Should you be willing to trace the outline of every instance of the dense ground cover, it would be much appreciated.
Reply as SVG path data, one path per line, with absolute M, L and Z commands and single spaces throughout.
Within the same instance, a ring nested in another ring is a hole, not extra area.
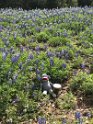
M 58 124 L 62 116 L 66 114 L 66 112 L 70 111 L 74 112 L 79 105 L 78 104 L 77 97 L 86 102 L 91 103 L 93 102 L 92 98 L 93 96 L 93 8 L 80 8 L 66 8 L 47 10 L 48 9 L 40 10 L 30 10 L 28 11 L 20 9 L 1 9 L 0 12 L 0 119 L 3 123 L 7 123 L 12 120 L 14 124 L 15 123 L 20 123 L 27 120 L 32 119 L 36 120 L 40 116 L 46 117 L 48 121 L 52 124 L 54 120 Z M 41 76 L 44 72 L 50 75 L 50 79 L 52 83 L 58 83 L 62 84 L 62 89 L 59 96 L 55 101 L 51 100 L 49 96 L 43 96 L 40 88 Z M 55 118 L 57 114 L 60 114 L 60 118 Z M 56 112 L 56 115 L 53 115 L 53 111 Z M 64 88 L 66 88 L 66 92 L 64 94 Z M 91 108 L 91 114 L 92 112 L 92 106 Z M 47 110 L 45 113 L 45 109 Z

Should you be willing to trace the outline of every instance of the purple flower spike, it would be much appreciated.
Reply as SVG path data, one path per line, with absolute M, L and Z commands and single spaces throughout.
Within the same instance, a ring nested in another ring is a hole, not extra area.
M 37 75 L 37 80 L 40 81 L 41 81 L 41 79 L 40 75 Z
M 55 55 L 50 51 L 48 51 L 47 54 L 48 57 L 53 57 Z
M 91 118 L 91 113 L 89 111 L 87 114 L 88 119 L 89 118 Z
M 20 51 L 23 52 L 24 50 L 23 46 L 21 44 L 20 49 Z
M 85 64 L 82 64 L 80 65 L 83 70 L 85 68 Z
M 67 123 L 66 118 L 62 118 L 62 124 L 66 124 Z
M 18 76 L 18 74 L 15 74 L 13 77 L 13 82 L 16 82 L 16 80 Z
M 34 49 L 37 51 L 41 50 L 40 49 L 40 47 L 38 46 Z
M 53 58 L 50 58 L 50 66 L 53 66 L 54 65 L 54 61 Z
M 78 119 L 82 118 L 81 117 L 81 113 L 80 112 L 76 112 L 75 114 L 75 118 Z
M 28 57 L 28 59 L 33 59 L 34 58 L 32 54 L 31 53 Z
M 38 69 L 36 69 L 36 74 L 40 74 L 40 70 Z
M 11 58 L 12 63 L 16 63 L 18 60 L 20 56 L 21 55 L 16 55 Z
M 20 62 L 18 66 L 20 70 L 21 68 L 22 70 L 22 62 Z
M 8 53 L 4 52 L 2 54 L 2 59 L 5 60 L 6 60 L 7 54 Z
M 12 54 L 14 50 L 12 46 L 10 49 L 10 54 Z
M 1 32 L 3 28 L 0 26 L 0 32 Z
M 79 124 L 83 124 L 83 119 L 81 117 L 79 120 Z
M 39 117 L 38 120 L 38 124 L 46 124 L 46 119 L 43 117 Z
M 66 68 L 66 64 L 62 64 L 62 67 L 65 68 Z

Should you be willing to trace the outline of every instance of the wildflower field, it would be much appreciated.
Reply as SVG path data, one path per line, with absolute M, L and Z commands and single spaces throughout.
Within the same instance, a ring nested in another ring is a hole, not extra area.
M 45 124 L 45 118 L 48 124 L 76 124 L 78 120 L 80 124 L 82 124 L 81 119 L 84 123 L 89 120 L 89 124 L 93 124 L 93 118 L 92 120 L 93 110 L 93 49 L 93 7 L 87 8 L 89 7 L 81 8 L 77 7 L 75 8 L 70 8 L 50 9 L 52 10 L 45 9 L 41 10 L 39 9 L 31 10 L 13 9 L 9 8 L 5 9 L 0 9 L 0 122 L 3 124 Z M 43 96 L 40 86 L 41 76 L 43 73 L 47 73 L 50 77 L 50 81 L 53 83 L 59 83 L 63 86 L 58 96 L 55 100 L 51 99 L 49 95 Z

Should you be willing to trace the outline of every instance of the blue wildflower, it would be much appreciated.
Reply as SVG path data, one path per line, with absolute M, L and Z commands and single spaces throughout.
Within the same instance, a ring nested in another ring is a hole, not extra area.
M 66 124 L 67 122 L 66 118 L 62 118 L 62 124 Z
M 47 45 L 44 45 L 44 49 L 47 50 Z
M 18 76 L 18 74 L 15 74 L 13 77 L 13 82 L 16 82 L 16 80 Z
M 34 49 L 37 51 L 41 50 L 40 49 L 40 47 L 38 46 Z
M 38 58 L 35 62 L 36 66 L 39 62 Z
M 20 51 L 23 52 L 24 50 L 23 46 L 21 44 L 20 49 Z
M 5 60 L 6 60 L 7 54 L 8 53 L 4 52 L 2 54 L 2 59 Z
M 79 120 L 79 124 L 83 124 L 83 119 L 81 117 Z
M 36 69 L 36 74 L 40 74 L 40 70 L 38 69 Z
M 39 117 L 38 120 L 38 124 L 46 124 L 46 118 L 42 117 Z
M 28 59 L 33 59 L 34 57 L 31 53 L 28 57 Z
M 48 57 L 53 57 L 54 55 L 52 52 L 48 51 L 47 54 Z
M 4 48 L 0 48 L 0 51 L 3 52 L 5 51 Z
M 31 67 L 30 66 L 29 71 L 33 71 L 33 68 Z
M 89 111 L 87 114 L 88 119 L 89 118 L 91 118 L 91 113 Z
M 81 113 L 80 112 L 76 112 L 75 114 L 75 118 L 78 119 L 82 118 L 81 117 Z
M 65 54 L 65 50 L 63 50 L 60 52 L 61 56 Z
M 63 68 L 66 68 L 66 64 L 64 62 L 62 65 Z
M 75 57 L 78 57 L 79 55 L 79 53 L 77 51 L 75 54 Z
M 14 48 L 12 47 L 11 47 L 9 52 L 11 53 L 9 54 L 14 54 L 15 52 Z
M 41 64 L 41 69 L 44 70 L 44 63 Z
M 85 68 L 85 64 L 82 64 L 80 65 L 83 70 Z
M 22 70 L 22 62 L 20 62 L 18 66 L 20 70 L 21 68 Z
M 0 26 L 0 33 L 3 29 L 2 26 Z
M 41 76 L 39 75 L 37 75 L 37 80 L 40 81 L 41 81 Z
M 53 66 L 54 65 L 54 61 L 53 58 L 50 58 L 50 66 Z
M 12 63 L 16 63 L 18 60 L 20 56 L 21 55 L 16 55 L 11 58 Z
M 31 89 L 33 90 L 37 89 L 36 88 L 35 84 L 32 84 Z

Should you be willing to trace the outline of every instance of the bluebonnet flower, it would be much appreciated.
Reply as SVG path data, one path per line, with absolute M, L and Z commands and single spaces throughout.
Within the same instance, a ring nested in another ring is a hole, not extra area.
M 49 57 L 53 57 L 54 55 L 51 51 L 47 51 L 47 56 Z
M 29 71 L 32 71 L 34 69 L 31 67 L 30 66 Z
M 32 84 L 31 89 L 33 90 L 37 89 L 36 88 L 35 84 Z
M 10 53 L 11 55 L 14 51 L 13 47 L 11 47 L 10 49 Z
M 41 69 L 44 70 L 44 63 L 41 64 Z
M 87 114 L 88 119 L 89 118 L 91 118 L 91 113 L 89 111 Z
M 24 50 L 23 46 L 21 44 L 20 48 L 20 52 L 23 52 Z
M 1 53 L 2 52 L 5 52 L 4 48 L 0 48 Z
M 37 78 L 38 79 L 36 80 L 41 81 L 41 77 L 38 73 Z
M 42 30 L 38 27 L 36 27 L 36 31 L 39 32 Z
M 38 124 L 46 124 L 46 118 L 42 117 L 39 117 L 38 120 Z
M 65 55 L 65 50 L 63 50 L 60 52 L 61 56 Z
M 20 70 L 21 68 L 22 70 L 22 62 L 20 62 L 18 66 Z
M 3 52 L 2 55 L 2 59 L 5 60 L 6 60 L 7 54 L 9 53 Z
M 36 74 L 40 74 L 40 71 L 37 67 L 36 70 Z
M 38 46 L 34 49 L 37 51 L 41 50 L 40 49 L 40 47 Z
M 82 64 L 80 65 L 83 70 L 85 68 L 85 64 Z
M 34 27 L 36 25 L 33 23 L 30 25 Z
M 62 124 L 66 124 L 67 122 L 66 118 L 62 118 Z
M 77 70 L 74 70 L 73 73 L 74 76 L 78 75 L 77 74 Z
M 0 18 L 0 22 L 4 21 L 2 20 L 4 19 Z M 1 26 L 0 25 L 0 27 L 1 27 Z
M 35 63 L 37 66 L 39 62 L 38 58 L 35 62 Z
M 62 65 L 63 68 L 66 68 L 66 64 L 64 62 Z
M 28 57 L 28 59 L 33 59 L 34 57 L 31 53 Z
M 16 40 L 17 35 L 18 34 L 14 33 L 14 40 Z
M 7 48 L 9 44 L 9 41 L 6 41 L 5 44 Z
M 65 54 L 65 58 L 67 61 L 70 57 L 68 53 Z
M 69 36 L 68 35 L 67 32 L 64 32 L 63 35 L 65 37 Z
M 75 117 L 78 122 L 78 124 L 83 124 L 83 119 L 81 117 L 81 113 L 80 112 L 76 112 L 75 115 Z
M 0 26 L 0 33 L 3 29 L 2 26 Z
M 16 80 L 18 76 L 17 72 L 13 77 L 13 83 L 17 81 Z
M 44 49 L 47 50 L 47 45 L 44 45 Z
M 78 57 L 79 55 L 79 53 L 77 51 L 75 54 L 75 57 Z
M 50 66 L 53 66 L 54 65 L 54 61 L 53 58 L 50 58 Z
M 75 118 L 78 119 L 82 118 L 81 117 L 81 113 L 80 112 L 76 112 L 75 114 Z
M 81 118 L 78 120 L 79 124 L 83 124 L 83 119 Z
M 18 60 L 20 56 L 20 54 L 16 55 L 11 58 L 12 63 L 16 63 Z

